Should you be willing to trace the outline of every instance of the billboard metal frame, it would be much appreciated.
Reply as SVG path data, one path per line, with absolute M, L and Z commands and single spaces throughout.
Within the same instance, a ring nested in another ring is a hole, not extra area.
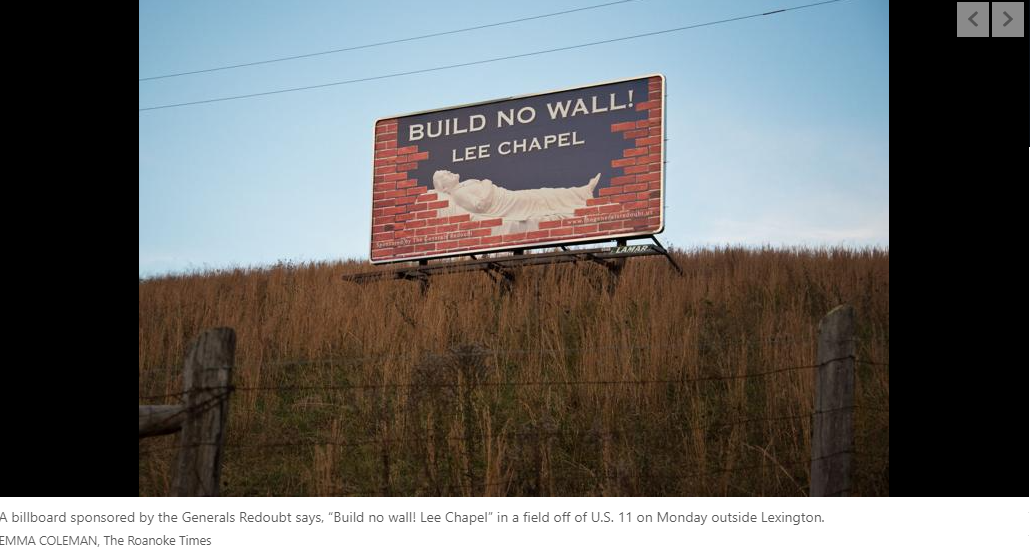
M 419 282 L 424 290 L 428 285 L 432 275 L 449 274 L 471 271 L 485 271 L 498 282 L 509 286 L 515 280 L 510 268 L 584 261 L 596 263 L 605 267 L 616 277 L 620 274 L 627 258 L 640 256 L 663 255 L 680 276 L 685 275 L 680 267 L 654 235 L 649 235 L 655 244 L 628 245 L 625 238 L 616 238 L 617 245 L 613 247 L 569 250 L 559 245 L 562 251 L 524 254 L 522 249 L 506 255 L 477 258 L 475 253 L 466 253 L 472 260 L 440 262 L 430 265 L 427 259 L 418 260 L 418 265 L 379 269 L 343 275 L 341 279 L 361 284 L 385 280 L 407 280 Z

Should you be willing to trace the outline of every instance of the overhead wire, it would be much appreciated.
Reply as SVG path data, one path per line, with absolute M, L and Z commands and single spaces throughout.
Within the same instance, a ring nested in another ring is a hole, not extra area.
M 353 79 L 253 93 L 219 97 L 200 100 L 143 107 L 139 108 L 139 112 L 143 112 L 237 100 L 352 84 L 459 68 L 578 49 L 688 30 L 799 10 L 840 2 L 845 0 L 827 0 L 822 2 L 808 4 L 766 12 L 713 21 L 674 28 L 567 46 L 459 63 Z

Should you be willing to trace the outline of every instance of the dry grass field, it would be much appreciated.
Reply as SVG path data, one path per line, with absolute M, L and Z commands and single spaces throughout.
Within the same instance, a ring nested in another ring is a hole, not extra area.
M 686 275 L 680 278 L 662 257 L 632 258 L 613 288 L 605 268 L 590 264 L 531 267 L 519 272 L 514 288 L 504 292 L 485 272 L 437 276 L 424 294 L 415 282 L 395 281 L 358 285 L 340 280 L 340 275 L 368 268 L 360 262 L 322 263 L 219 271 L 141 280 L 139 284 L 139 403 L 175 403 L 175 398 L 151 398 L 181 391 L 181 366 L 188 341 L 207 327 L 228 326 L 236 329 L 238 342 L 222 479 L 222 495 L 618 495 L 628 496 L 805 495 L 808 489 L 816 330 L 821 317 L 843 302 L 856 307 L 858 330 L 853 495 L 889 495 L 889 252 L 885 250 L 727 249 L 673 252 Z M 139 495 L 166 495 L 178 435 L 140 440 Z

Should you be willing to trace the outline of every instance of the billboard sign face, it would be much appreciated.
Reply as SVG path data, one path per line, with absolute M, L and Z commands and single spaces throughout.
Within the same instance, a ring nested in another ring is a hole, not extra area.
M 604 240 L 660 233 L 664 227 L 664 76 L 650 76 L 381 119 L 375 123 L 371 263 L 415 260 L 466 254 Z

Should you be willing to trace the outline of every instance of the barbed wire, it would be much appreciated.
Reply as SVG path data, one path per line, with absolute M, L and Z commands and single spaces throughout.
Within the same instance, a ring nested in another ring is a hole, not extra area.
M 139 400 L 152 399 L 158 399 L 162 398 L 175 397 L 182 401 L 186 395 L 193 391 L 201 391 L 226 390 L 225 396 L 237 390 L 237 387 L 231 384 L 223 386 L 207 387 L 195 387 L 189 390 L 185 390 L 173 393 L 145 396 L 141 396 Z
M 635 385 L 669 383 L 687 383 L 707 381 L 720 381 L 758 377 L 785 371 L 819 368 L 820 364 L 777 369 L 770 371 L 740 375 L 716 376 L 689 378 L 673 378 L 642 380 L 597 380 L 575 381 L 529 381 L 507 382 L 481 382 L 475 385 L 486 386 L 531 386 L 538 385 L 547 386 L 570 385 Z M 325 390 L 350 390 L 405 389 L 425 387 L 459 387 L 463 384 L 453 383 L 424 384 L 410 383 L 382 383 L 378 384 L 319 385 L 247 386 L 234 387 L 240 391 L 267 391 L 280 390 L 284 391 Z M 325 359 L 302 363 L 280 363 L 262 364 L 263 368 L 278 366 L 320 366 L 341 364 L 334 359 Z M 889 367 L 889 363 L 866 360 L 853 355 L 831 360 L 826 363 L 849 358 L 859 363 L 875 366 Z M 140 396 L 139 400 L 161 399 L 173 397 L 181 399 L 186 390 L 178 392 Z M 464 356 L 479 355 L 495 355 L 510 352 L 528 352 L 533 350 L 489 350 L 483 353 L 471 353 Z M 429 357 L 447 357 L 448 354 L 433 354 Z M 649 346 L 641 346 L 631 349 L 655 349 Z M 460 353 L 453 353 L 449 355 L 461 357 Z M 566 348 L 570 350 L 584 349 L 588 348 Z M 540 350 L 546 352 L 561 350 Z
M 312 390 L 351 391 L 393 389 L 408 390 L 415 389 L 453 387 L 510 387 L 533 386 L 581 386 L 588 385 L 611 386 L 628 386 L 654 384 L 681 384 L 758 378 L 785 372 L 814 369 L 836 361 L 851 359 L 861 362 L 866 362 L 854 356 L 842 356 L 821 363 L 781 368 L 745 374 L 692 377 L 624 380 L 552 380 L 510 381 L 446 382 L 402 383 L 348 384 L 245 386 L 233 386 L 234 391 L 252 392 L 259 391 L 308 391 Z M 140 396 L 139 400 L 147 400 L 180 397 L 186 393 L 186 390 L 172 393 Z
M 596 483 L 603 481 L 634 482 L 642 480 L 682 480 L 749 471 L 776 466 L 801 488 L 796 477 L 786 469 L 793 466 L 810 466 L 813 462 L 847 454 L 889 461 L 889 454 L 869 453 L 848 449 L 821 457 L 782 462 L 772 456 L 758 464 L 728 468 L 705 469 L 698 471 L 670 474 L 645 471 L 619 472 L 604 472 L 582 471 L 589 466 L 583 465 L 576 471 L 549 471 L 547 477 L 559 483 L 575 483 L 585 481 Z M 377 445 L 386 446 L 433 441 L 468 443 L 468 438 L 455 436 L 437 437 L 429 435 L 422 437 L 390 438 L 376 438 L 358 441 L 302 440 L 253 443 L 246 442 L 226 443 L 225 447 L 242 449 L 300 447 L 348 447 L 353 448 Z M 705 433 L 751 423 L 770 423 L 799 420 L 812 420 L 816 415 L 858 410 L 883 410 L 872 407 L 852 405 L 804 414 L 739 419 L 734 421 L 664 430 L 669 433 L 688 431 Z M 571 437 L 597 439 L 627 435 L 640 435 L 639 430 L 545 430 L 500 432 L 489 439 L 529 439 L 537 441 Z M 423 484 L 415 490 L 416 494 L 477 494 L 489 488 L 505 486 L 509 487 L 525 485 L 526 479 L 516 479 L 510 475 L 505 479 L 497 481 L 482 481 L 471 479 L 463 484 Z M 404 493 L 407 489 L 393 485 L 377 491 L 341 491 L 335 494 L 354 496 L 381 496 L 385 494 Z M 178 445 L 144 448 L 141 443 L 140 457 L 166 451 L 201 446 L 205 444 Z M 227 391 L 196 404 L 195 409 L 223 399 L 231 391 Z
M 205 387 L 197 387 L 194 391 L 199 391 L 218 390 L 204 399 L 196 402 L 191 405 L 185 405 L 179 410 L 170 415 L 164 419 L 164 423 L 172 423 L 171 421 L 177 418 L 194 416 L 200 414 L 216 407 L 230 396 L 234 389 L 231 385 L 207 388 Z M 154 411 L 140 409 L 140 418 L 154 415 Z M 144 439 L 141 435 L 140 440 Z
M 260 391 L 300 391 L 319 390 L 342 391 L 392 389 L 415 389 L 453 387 L 513 387 L 536 386 L 582 386 L 586 385 L 613 386 L 628 386 L 654 384 L 680 384 L 748 379 L 763 377 L 786 372 L 815 369 L 830 363 L 846 359 L 854 359 L 854 356 L 844 356 L 816 364 L 787 367 L 752 373 L 693 377 L 623 380 L 532 380 L 506 381 L 445 382 L 401 383 L 304 385 L 234 386 L 235 391 L 247 392 Z M 174 392 L 176 393 L 141 396 L 140 400 L 155 399 L 180 396 L 186 392 Z
M 506 348 L 496 349 L 482 348 L 474 350 L 462 351 L 456 349 L 441 351 L 424 351 L 415 353 L 429 358 L 446 357 L 493 356 L 547 353 L 574 353 L 588 351 L 604 352 L 611 351 L 628 351 L 680 349 L 690 349 L 691 343 L 683 341 L 677 344 L 624 346 L 573 346 L 561 348 Z M 397 358 L 409 355 L 402 351 L 387 351 L 359 356 L 346 356 L 312 359 L 284 359 L 257 363 L 263 368 L 290 367 L 313 367 L 372 362 L 384 358 Z M 712 349 L 711 341 L 749 344 L 760 344 L 771 345 L 811 340 L 810 336 L 779 335 L 766 338 L 753 338 L 729 336 L 701 337 L 705 342 L 694 343 L 695 349 Z M 149 373 L 164 374 L 181 370 L 182 366 L 162 366 L 143 369 L 139 371 L 140 375 Z M 246 364 L 245 358 L 242 363 Z
M 383 438 L 376 438 L 353 441 L 321 440 L 293 440 L 255 443 L 227 442 L 224 447 L 239 448 L 268 448 L 325 446 L 330 447 L 360 447 L 374 445 L 393 445 L 431 441 L 467 442 L 467 438 L 459 436 L 436 437 L 427 435 L 423 437 Z M 816 415 L 835 413 L 854 410 L 876 410 L 866 406 L 852 405 L 808 413 L 770 417 L 759 417 L 740 419 L 728 422 L 710 424 L 703 426 L 684 426 L 663 431 L 670 433 L 681 431 L 706 432 L 753 423 L 771 423 L 802 419 L 810 419 Z M 493 437 L 500 439 L 539 439 L 554 438 L 559 436 L 600 439 L 614 436 L 639 434 L 637 430 L 592 430 L 545 430 L 500 432 Z M 155 446 L 148 449 L 153 452 L 193 447 L 197 445 L 180 445 Z
M 352 391 L 378 390 L 413 391 L 432 388 L 563 387 L 593 386 L 611 388 L 666 384 L 680 385 L 737 380 L 751 380 L 786 373 L 815 369 L 834 362 L 849 359 L 869 366 L 889 368 L 889 362 L 871 361 L 848 355 L 813 364 L 796 365 L 748 373 L 701 376 L 634 379 L 542 380 L 473 380 L 448 382 L 380 383 L 307 385 L 271 385 L 200 387 L 168 394 L 140 396 L 140 400 L 177 398 L 184 408 L 172 416 L 198 414 L 222 402 L 232 392 Z M 599 429 L 572 430 L 548 429 L 501 431 L 488 437 L 479 433 L 473 438 L 456 436 L 378 437 L 350 441 L 342 440 L 300 438 L 292 440 L 253 442 L 246 440 L 224 443 L 225 447 L 234 449 L 339 447 L 351 448 L 449 442 L 480 446 L 485 441 L 512 440 L 530 440 L 534 446 L 540 441 L 579 438 L 594 440 L 623 437 L 630 442 L 634 438 L 693 433 L 707 434 L 730 428 L 753 424 L 771 424 L 781 422 L 809 422 L 822 414 L 856 411 L 889 414 L 889 408 L 863 405 L 852 405 L 801 414 L 733 419 L 727 422 L 687 424 L 654 430 L 626 429 L 603 430 Z M 652 479 L 681 480 L 778 466 L 791 480 L 798 481 L 786 468 L 814 462 L 811 458 L 789 462 L 779 462 L 767 453 L 763 463 L 739 467 L 670 474 L 647 472 L 592 472 L 585 464 L 576 472 L 549 472 L 548 477 L 559 483 L 573 483 L 582 480 L 598 483 L 609 480 L 631 481 Z M 423 353 L 419 368 L 434 367 L 433 361 L 444 359 L 455 361 L 478 357 L 501 357 L 505 355 L 591 352 L 678 349 L 690 352 L 691 344 L 681 342 L 667 345 L 490 349 L 470 347 L 455 348 L 439 353 Z M 340 494 L 373 496 L 414 490 L 417 494 L 477 494 L 491 487 L 504 486 L 525 488 L 527 481 L 509 472 L 504 480 L 492 481 L 470 479 L 463 483 L 446 485 L 419 483 L 401 483 L 378 492 L 360 493 L 343 490 Z M 378 355 L 258 363 L 262 368 L 326 366 L 362 363 L 385 357 L 403 361 L 407 356 L 402 352 L 386 352 Z M 802 340 L 794 336 L 776 336 L 762 339 L 723 337 L 714 341 L 745 344 L 773 345 Z M 156 453 L 199 446 L 206 444 L 156 446 L 145 443 L 140 439 L 140 459 Z M 847 453 L 889 463 L 889 454 L 858 452 L 852 449 L 813 459 L 820 460 Z M 188 407 L 184 403 L 188 392 L 216 392 Z M 485 376 L 501 375 L 503 364 L 486 366 Z M 886 399 L 862 394 L 856 398 L 879 403 Z M 144 369 L 140 372 L 142 389 L 144 376 L 163 373 Z M 459 367 L 462 363 L 456 362 L 438 368 Z
M 725 468 L 695 472 L 688 472 L 680 474 L 658 474 L 651 472 L 642 472 L 630 474 L 606 474 L 591 477 L 600 477 L 604 479 L 619 479 L 628 478 L 673 480 L 682 479 L 690 479 L 704 476 L 753 470 L 771 466 L 784 467 L 802 465 L 809 465 L 813 462 L 834 458 L 847 454 L 854 454 L 854 450 L 845 450 L 814 458 L 805 458 L 801 460 L 782 462 L 772 462 L 764 461 L 760 464 L 729 468 Z M 561 476 L 561 479 L 568 479 L 575 476 L 566 474 Z
M 751 471 L 768 467 L 778 467 L 782 469 L 789 466 L 810 465 L 812 462 L 834 458 L 847 454 L 857 454 L 852 450 L 844 450 L 813 459 L 809 458 L 789 462 L 769 461 L 740 467 L 709 469 L 697 472 L 688 472 L 676 474 L 662 474 L 644 471 L 627 473 L 584 472 L 580 471 L 550 472 L 549 478 L 559 481 L 590 481 L 597 482 L 601 480 L 609 481 L 648 480 L 676 480 L 693 479 L 724 474 Z M 490 487 L 518 485 L 517 480 L 509 477 L 506 479 L 492 482 L 471 480 L 466 484 L 432 485 L 422 487 L 431 490 L 452 492 L 456 490 L 472 492 Z M 383 496 L 383 491 L 375 492 L 354 492 L 342 491 L 336 496 Z

